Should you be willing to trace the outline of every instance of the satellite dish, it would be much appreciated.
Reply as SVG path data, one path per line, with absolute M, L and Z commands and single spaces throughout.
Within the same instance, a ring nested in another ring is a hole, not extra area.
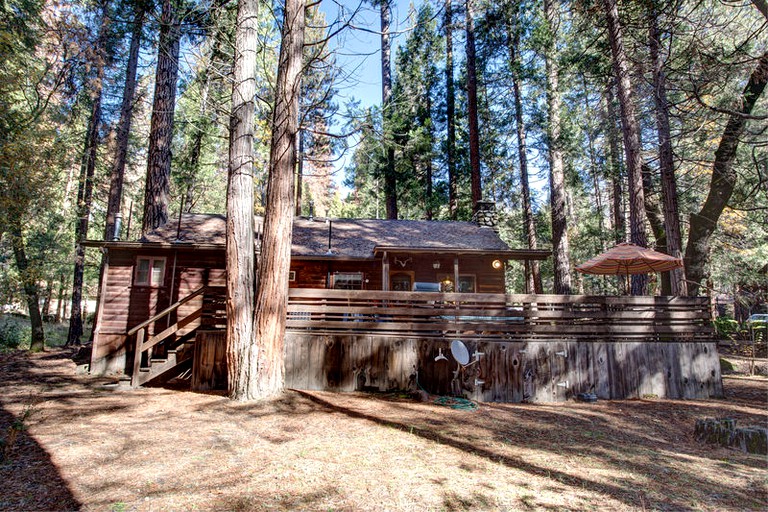
M 451 343 L 451 352 L 454 358 L 459 364 L 463 365 L 467 365 L 470 361 L 470 357 L 469 352 L 466 346 L 462 341 L 458 340 L 453 340 Z

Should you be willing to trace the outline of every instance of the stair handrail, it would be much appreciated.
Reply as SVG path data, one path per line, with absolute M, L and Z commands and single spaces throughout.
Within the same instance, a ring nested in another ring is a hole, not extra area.
M 127 338 L 136 335 L 134 342 L 134 356 L 133 367 L 131 377 L 131 384 L 135 389 L 139 384 L 139 377 L 140 365 L 144 349 L 143 345 L 145 340 L 147 327 L 157 320 L 166 316 L 188 302 L 204 293 L 210 287 L 206 286 L 202 286 L 182 299 L 133 328 L 127 332 Z
M 203 286 L 193 292 L 147 320 L 136 326 L 127 332 L 127 336 L 131 336 L 135 334 L 140 330 L 152 323 L 167 315 L 186 303 L 205 292 L 208 288 L 208 286 Z

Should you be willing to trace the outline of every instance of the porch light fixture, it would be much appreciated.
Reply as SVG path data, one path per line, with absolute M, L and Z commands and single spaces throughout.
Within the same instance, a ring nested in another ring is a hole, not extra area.
M 440 269 L 441 265 L 440 261 L 439 260 L 435 260 L 432 265 L 434 269 Z
M 495 259 L 492 263 L 492 267 L 497 270 L 501 269 L 503 265 L 502 263 L 499 259 Z

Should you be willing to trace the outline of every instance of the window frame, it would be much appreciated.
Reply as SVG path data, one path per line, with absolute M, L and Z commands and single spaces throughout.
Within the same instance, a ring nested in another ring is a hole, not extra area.
M 415 272 L 413 271 L 397 270 L 390 273 L 389 280 L 389 291 L 396 291 L 394 284 L 398 277 L 403 276 L 407 276 L 409 282 L 406 290 L 399 290 L 402 291 L 412 291 L 412 288 L 415 281 Z
M 137 256 L 136 258 L 133 282 L 134 286 L 153 288 L 161 288 L 165 286 L 167 256 Z M 143 260 L 148 261 L 149 263 L 147 274 L 147 281 L 139 281 L 140 263 Z M 162 262 L 162 276 L 159 283 L 154 283 L 153 281 L 155 262 Z
M 331 289 L 354 290 L 363 290 L 365 287 L 365 273 L 360 271 L 335 271 L 331 273 Z M 360 277 L 360 288 L 351 288 L 347 287 L 341 288 L 337 288 L 337 278 L 341 276 L 350 276 L 355 275 Z
M 438 274 L 439 281 L 444 288 L 448 287 L 449 284 L 453 289 L 452 293 L 477 293 L 477 275 L 473 273 L 459 273 L 459 286 L 463 279 L 471 281 L 473 290 L 469 291 L 460 291 L 458 286 L 454 282 L 454 275 L 445 273 L 446 274 Z

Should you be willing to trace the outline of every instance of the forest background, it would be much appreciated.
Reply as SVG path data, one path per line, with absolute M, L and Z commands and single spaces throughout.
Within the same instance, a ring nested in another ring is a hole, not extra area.
M 686 258 L 687 276 L 671 277 L 671 282 L 637 283 L 646 293 L 698 293 L 737 298 L 737 314 L 756 310 L 765 300 L 768 259 L 768 142 L 764 90 L 768 76 L 768 7 L 763 0 L 645 1 L 426 1 L 392 10 L 386 2 L 315 4 L 307 5 L 295 198 L 297 215 L 421 219 L 469 219 L 479 196 L 498 203 L 502 236 L 513 247 L 553 247 L 554 255 L 534 276 L 510 266 L 508 291 L 531 289 L 562 293 L 622 293 L 620 281 L 572 273 L 573 266 L 620 241 L 631 240 Z M 82 317 L 83 298 L 95 298 L 102 256 L 96 251 L 85 252 L 80 240 L 113 238 L 117 216 L 122 217 L 121 239 L 136 239 L 146 230 L 182 212 L 221 213 L 225 211 L 237 2 L 176 0 L 88 1 L 8 0 L 0 7 L 0 305 L 24 305 L 44 318 Z M 264 212 L 283 5 L 260 2 L 254 132 L 256 213 Z M 362 68 L 380 67 L 381 101 L 372 105 L 355 98 Z M 159 189 L 165 213 L 149 209 L 156 172 L 167 173 L 167 185 Z M 78 343 L 83 332 L 72 322 L 69 339 Z M 382 45 L 359 44 L 362 33 Z

